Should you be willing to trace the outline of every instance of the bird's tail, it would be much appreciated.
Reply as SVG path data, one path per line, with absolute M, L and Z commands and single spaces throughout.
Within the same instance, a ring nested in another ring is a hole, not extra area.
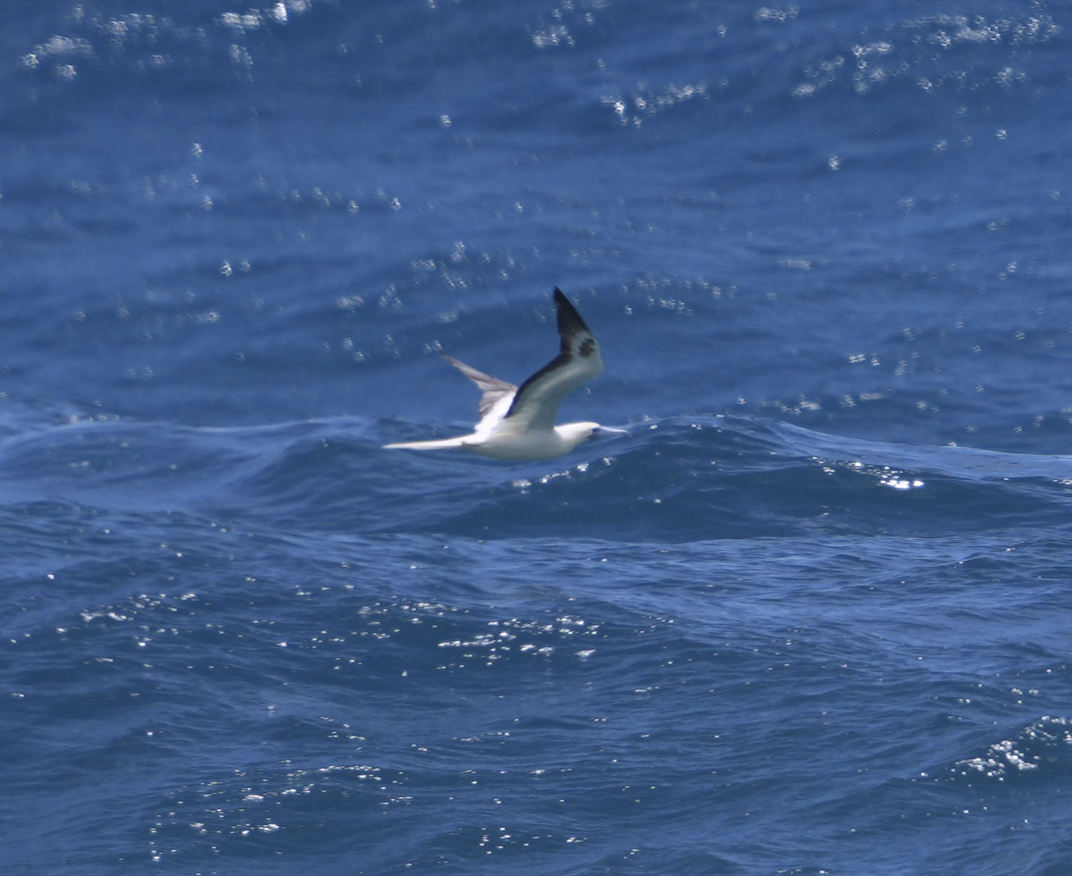
M 436 440 L 396 443 L 384 445 L 384 449 L 411 449 L 426 450 L 456 448 L 465 446 L 467 439 L 472 436 L 462 436 L 453 438 Z

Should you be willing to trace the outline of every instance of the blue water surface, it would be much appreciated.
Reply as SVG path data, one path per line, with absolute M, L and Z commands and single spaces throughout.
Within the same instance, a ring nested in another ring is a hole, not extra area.
M 1063 4 L 992 2 L 633 2 L 629 0 L 302 0 L 230 5 L 222 0 L 17 0 L 0 8 L 0 722 L 2 859 L 13 874 L 116 874 L 433 874 L 745 876 L 1065 876 L 1072 871 L 1072 554 L 1072 184 L 1072 16 Z M 556 354 L 552 286 L 571 296 L 600 340 L 606 372 L 565 402 L 561 415 L 630 429 L 554 462 L 504 463 L 462 454 L 383 451 L 382 443 L 462 434 L 476 418 L 477 393 L 438 353 L 518 383 Z

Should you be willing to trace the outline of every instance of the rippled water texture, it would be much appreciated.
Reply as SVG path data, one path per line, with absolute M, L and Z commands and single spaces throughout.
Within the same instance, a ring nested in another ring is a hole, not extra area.
M 2 859 L 19 874 L 520 874 L 1063 876 L 1072 871 L 1069 514 L 1072 498 L 1068 176 L 1070 15 L 1060 4 L 813 4 L 287 0 L 256 4 L 36 0 L 0 8 L 0 702 Z M 383 443 L 462 434 L 476 418 L 477 392 L 438 353 L 518 383 L 556 354 L 552 286 L 566 291 L 599 338 L 606 372 L 566 401 L 560 416 L 629 429 L 553 462 L 503 463 L 466 455 L 382 450 Z

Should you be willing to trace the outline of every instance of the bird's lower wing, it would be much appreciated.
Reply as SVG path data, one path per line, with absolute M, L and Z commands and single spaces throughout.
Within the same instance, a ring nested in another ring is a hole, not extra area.
M 384 449 L 412 449 L 425 450 L 459 448 L 479 442 L 473 434 L 446 439 L 411 442 L 395 443 L 384 445 Z
M 486 417 L 491 410 L 505 398 L 509 397 L 511 401 L 518 388 L 515 385 L 492 377 L 447 355 L 442 354 L 443 358 L 476 384 L 482 393 L 479 409 L 481 418 Z

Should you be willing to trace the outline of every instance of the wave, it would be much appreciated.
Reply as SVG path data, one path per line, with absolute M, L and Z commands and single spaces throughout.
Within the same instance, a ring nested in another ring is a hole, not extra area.
M 337 418 L 264 427 L 195 428 L 120 420 L 83 422 L 9 435 L 0 442 L 0 482 L 9 503 L 64 502 L 122 512 L 176 511 L 216 520 L 256 521 L 281 530 L 369 535 L 384 533 L 441 533 L 482 539 L 583 534 L 596 540 L 681 542 L 712 539 L 791 537 L 811 534 L 920 536 L 1001 529 L 1023 524 L 1063 526 L 1072 497 L 1072 457 L 1006 453 L 963 447 L 907 446 L 828 434 L 760 418 L 711 416 L 667 419 L 634 426 L 630 437 L 606 440 L 556 463 L 504 464 L 460 454 L 387 452 L 379 446 L 386 436 L 406 431 L 399 423 Z

